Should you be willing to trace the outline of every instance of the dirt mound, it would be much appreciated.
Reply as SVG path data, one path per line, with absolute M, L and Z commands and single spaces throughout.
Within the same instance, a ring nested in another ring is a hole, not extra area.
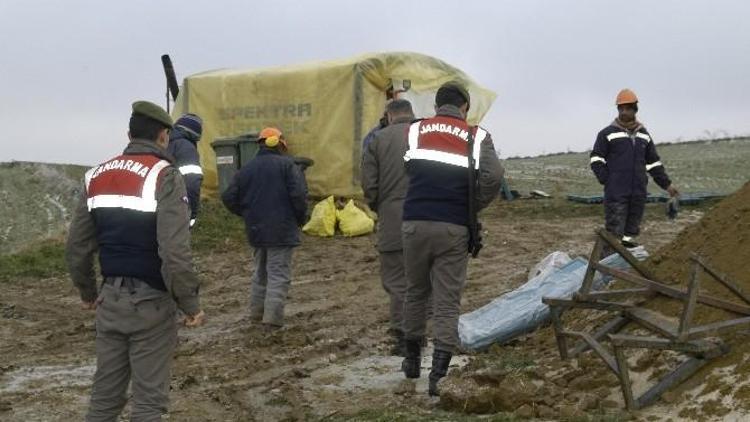
M 736 193 L 720 202 L 697 223 L 681 232 L 673 242 L 660 249 L 650 260 L 650 265 L 659 280 L 670 283 L 686 285 L 690 274 L 690 254 L 695 253 L 702 257 L 711 266 L 727 275 L 746 291 L 750 291 L 750 274 L 747 270 L 747 265 L 750 260 L 750 183 L 748 183 Z M 713 294 L 735 299 L 735 297 L 726 295 L 726 289 L 703 277 L 701 287 Z M 698 316 L 705 316 L 706 309 L 699 309 Z
M 726 275 L 745 292 L 750 292 L 750 272 L 746 271 L 750 259 L 750 183 L 746 183 L 741 189 L 715 206 L 700 221 L 681 232 L 673 242 L 660 249 L 648 262 L 657 279 L 667 283 L 678 284 L 682 289 L 686 286 L 690 276 L 691 266 L 690 255 L 695 253 L 714 269 Z M 750 379 L 750 346 L 748 342 L 748 325 L 741 325 L 733 332 L 724 333 L 720 335 L 731 347 L 730 353 L 706 366 L 668 396 L 675 401 L 683 404 L 680 416 L 688 418 L 729 418 L 733 411 L 740 409 L 747 411 L 750 407 L 750 385 L 746 380 Z M 742 300 L 702 271 L 699 276 L 701 292 L 742 304 Z M 693 324 L 701 324 L 742 317 L 700 304 L 696 309 Z M 661 298 L 649 304 L 649 308 L 656 309 L 666 315 L 680 315 L 682 304 L 674 300 Z

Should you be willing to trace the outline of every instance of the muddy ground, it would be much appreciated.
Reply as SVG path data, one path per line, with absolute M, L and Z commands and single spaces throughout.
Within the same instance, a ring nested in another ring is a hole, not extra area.
M 391 412 L 456 419 L 461 415 L 443 411 L 427 398 L 424 374 L 413 393 L 401 380 L 400 359 L 387 356 L 387 299 L 379 281 L 374 236 L 349 238 L 337 237 L 330 239 L 306 237 L 294 256 L 293 282 L 287 307 L 287 325 L 279 332 L 267 333 L 247 319 L 249 280 L 252 257 L 245 246 L 226 251 L 199 252 L 195 262 L 205 284 L 202 290 L 203 306 L 209 318 L 206 326 L 193 330 L 181 329 L 173 372 L 170 421 L 341 420 L 376 418 Z M 78 298 L 67 277 L 16 280 L 3 285 L 0 300 L 0 421 L 80 420 L 85 412 L 94 364 L 93 313 L 78 309 Z M 520 200 L 512 202 L 496 202 L 484 213 L 485 245 L 479 259 L 471 260 L 461 309 L 467 313 L 525 282 L 530 267 L 555 249 L 574 255 L 588 255 L 594 241 L 593 231 L 602 224 L 601 206 L 584 206 L 550 200 Z M 458 357 L 455 366 L 487 360 L 509 351 L 537 359 L 540 386 L 554 381 L 545 377 L 567 364 L 560 362 L 548 327 L 492 352 Z M 666 221 L 661 205 L 649 205 L 641 240 L 651 252 L 674 239 L 678 232 L 700 218 L 705 209 L 685 208 L 676 221 Z M 574 415 L 599 414 L 603 408 L 618 410 L 623 404 L 616 385 L 600 386 L 562 386 L 595 395 L 596 405 L 575 411 Z M 668 419 L 671 412 L 669 404 L 661 404 L 652 409 L 625 416 L 641 419 Z M 541 418 L 557 419 L 571 416 L 551 402 L 549 413 Z M 516 416 L 541 416 L 521 409 Z M 606 370 L 600 361 L 590 363 L 597 370 Z

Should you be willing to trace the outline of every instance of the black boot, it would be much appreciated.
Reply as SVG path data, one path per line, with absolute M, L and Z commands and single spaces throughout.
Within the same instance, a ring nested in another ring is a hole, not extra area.
M 393 356 L 406 357 L 406 344 L 405 337 L 403 332 L 399 330 L 393 330 L 391 334 L 393 338 L 394 343 L 390 353 Z
M 421 339 L 413 340 L 405 340 L 406 355 L 402 363 L 402 370 L 407 378 L 420 378 L 421 354 Z
M 452 356 L 451 352 L 440 350 L 433 350 L 432 368 L 429 377 L 429 388 L 428 392 L 430 396 L 439 396 L 438 381 L 442 378 L 446 376 Z

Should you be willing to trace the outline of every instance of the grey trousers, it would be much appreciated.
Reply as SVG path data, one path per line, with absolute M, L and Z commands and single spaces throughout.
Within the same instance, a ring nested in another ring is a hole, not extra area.
M 426 221 L 403 221 L 402 226 L 405 266 L 407 281 L 404 315 L 404 327 L 405 335 L 408 340 L 421 340 L 425 334 L 428 303 L 428 298 L 432 293 L 433 307 L 433 325 L 435 349 L 456 353 L 460 345 L 458 337 L 458 323 L 461 296 L 466 277 L 468 257 L 468 227 L 444 222 Z
M 404 257 L 402 249 L 397 251 L 392 251 L 380 252 L 380 274 L 383 287 L 390 297 L 390 330 L 404 332 L 403 324 L 404 300 L 406 293 L 406 287 L 407 283 L 404 266 Z
M 161 421 L 161 415 L 167 413 L 171 364 L 177 336 L 176 305 L 169 293 L 154 289 L 142 282 L 132 279 L 118 277 L 113 284 L 104 283 L 96 311 L 96 342 L 97 367 L 94 378 L 89 410 L 85 421 L 117 421 L 127 401 L 127 387 L 132 378 L 131 421 Z
M 260 320 L 264 323 L 282 327 L 284 319 L 284 308 L 291 280 L 291 263 L 293 247 L 273 247 L 271 248 L 256 248 L 254 254 L 254 261 L 255 267 L 251 282 L 250 317 L 255 320 Z

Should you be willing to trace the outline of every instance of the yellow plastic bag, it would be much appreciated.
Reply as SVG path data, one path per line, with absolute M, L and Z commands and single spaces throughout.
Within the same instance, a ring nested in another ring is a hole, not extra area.
M 341 210 L 337 210 L 337 216 L 339 228 L 344 236 L 351 237 L 367 234 L 372 232 L 374 227 L 374 220 L 368 217 L 366 213 L 355 205 L 353 200 L 349 200 L 345 207 Z
M 336 222 L 337 212 L 334 202 L 334 196 L 330 196 L 314 205 L 310 220 L 303 226 L 303 232 L 309 235 L 324 237 L 330 237 L 334 235 Z

